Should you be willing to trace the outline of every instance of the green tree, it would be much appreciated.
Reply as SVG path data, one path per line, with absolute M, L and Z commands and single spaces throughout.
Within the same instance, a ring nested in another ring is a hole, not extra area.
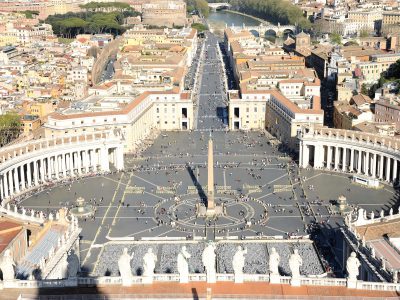
M 341 45 L 342 43 L 342 36 L 340 34 L 336 33 L 334 33 L 330 34 L 330 36 L 331 42 L 336 44 Z
M 3 146 L 9 143 L 15 139 L 20 135 L 21 131 L 21 121 L 20 116 L 14 113 L 6 113 L 8 114 L 1 115 L 0 118 L 0 146 Z
M 191 27 L 196 29 L 199 32 L 207 30 L 209 28 L 205 25 L 200 23 L 193 23 L 191 26 Z

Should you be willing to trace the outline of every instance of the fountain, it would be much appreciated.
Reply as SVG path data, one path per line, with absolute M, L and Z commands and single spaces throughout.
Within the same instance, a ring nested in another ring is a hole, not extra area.
M 85 199 L 82 197 L 78 197 L 76 200 L 76 206 L 70 210 L 71 214 L 79 218 L 89 217 L 93 215 L 94 213 L 94 209 L 92 205 L 88 204 L 86 204 Z

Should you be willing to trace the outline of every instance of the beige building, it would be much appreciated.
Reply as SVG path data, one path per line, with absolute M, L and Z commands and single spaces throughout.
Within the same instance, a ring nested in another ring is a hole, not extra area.
M 188 23 L 186 16 L 186 2 L 179 0 L 158 0 L 142 4 L 142 20 L 143 24 L 159 26 L 165 26 L 169 27 L 180 26 L 184 26 Z
M 381 73 L 388 70 L 391 65 L 397 61 L 400 57 L 400 53 L 394 53 L 392 54 L 385 54 L 371 55 L 370 61 L 357 63 L 357 66 L 361 71 L 365 82 L 370 83 L 376 82 L 380 77 Z
M 400 25 L 399 27 L 400 21 L 400 11 L 398 10 L 395 10 L 391 11 L 387 11 L 383 12 L 382 19 L 382 34 L 399 33 L 400 31 Z
M 177 89 L 170 91 L 161 91 L 145 92 L 136 96 L 108 96 L 92 95 L 82 101 L 75 103 L 71 107 L 49 115 L 48 122 L 44 125 L 46 137 L 51 137 L 75 134 L 89 133 L 113 129 L 119 129 L 124 137 L 124 151 L 129 152 L 134 151 L 151 132 L 153 130 L 189 130 L 193 129 L 193 105 L 189 92 L 184 92 L 180 93 Z

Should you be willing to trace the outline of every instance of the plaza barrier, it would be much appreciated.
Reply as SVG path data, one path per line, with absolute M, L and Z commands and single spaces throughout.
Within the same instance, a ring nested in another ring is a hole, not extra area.
M 43 280 L 16 280 L 0 282 L 0 289 L 4 288 L 23 289 L 51 288 L 74 287 L 79 286 L 84 287 L 118 285 L 122 285 L 122 277 L 110 277 L 104 276 L 102 277 L 84 277 L 65 279 Z M 347 279 L 339 278 L 320 278 L 300 277 L 300 286 L 308 286 L 347 287 Z M 400 292 L 400 283 L 374 282 L 357 281 L 356 288 L 360 290 Z M 152 277 L 154 282 L 179 282 L 179 274 L 156 274 Z M 270 282 L 270 276 L 267 274 L 244 274 L 244 282 Z M 234 282 L 235 278 L 235 274 L 216 274 L 217 282 Z M 207 282 L 206 274 L 189 274 L 189 282 Z M 279 276 L 279 284 L 291 285 L 292 280 L 291 276 Z M 132 276 L 132 285 L 138 285 L 145 284 L 144 277 L 138 276 Z

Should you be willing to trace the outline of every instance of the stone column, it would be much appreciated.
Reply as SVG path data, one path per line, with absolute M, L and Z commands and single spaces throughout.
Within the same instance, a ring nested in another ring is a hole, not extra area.
M 380 157 L 380 161 L 379 174 L 379 179 L 381 179 L 382 181 L 383 177 L 384 161 L 384 156 L 382 155 L 378 156 Z
M 376 177 L 376 153 L 373 153 L 372 156 L 371 171 L 371 173 L 372 177 Z
M 345 146 L 343 149 L 342 165 L 342 169 L 345 173 L 347 170 L 347 149 Z
M 388 181 L 389 182 L 391 178 L 390 176 L 391 170 L 391 158 L 389 157 L 387 157 L 386 172 L 386 181 Z
M 8 181 L 9 185 L 10 195 L 11 197 L 14 193 L 14 186 L 13 181 L 12 170 L 9 170 L 8 173 Z
M 117 170 L 123 170 L 124 168 L 124 159 L 122 146 L 120 147 L 118 147 L 115 149 L 116 165 Z
M 40 178 L 42 182 L 45 182 L 44 169 L 44 159 L 40 159 Z
M 330 169 L 332 168 L 332 147 L 328 145 L 327 148 L 327 168 Z
M 352 148 L 351 147 L 350 154 L 350 171 L 353 172 L 354 170 L 354 160 L 355 152 L 354 154 L 355 150 Z
M 32 175 L 31 166 L 31 162 L 28 162 L 27 165 L 27 181 L 28 187 L 31 187 L 32 185 Z
M 314 149 L 314 167 L 320 168 L 324 168 L 323 167 L 324 149 L 322 145 L 316 145 Z
M 337 146 L 335 146 L 335 154 L 334 169 L 337 170 L 338 170 L 339 160 L 339 147 Z
M 100 159 L 101 171 L 105 172 L 109 172 L 110 171 L 109 167 L 108 150 L 105 146 L 101 148 Z
M 3 173 L 3 178 L 4 190 L 4 194 L 5 198 L 8 198 L 9 196 L 9 190 L 8 177 L 7 173 Z
M 14 175 L 13 173 L 14 177 L 14 182 L 15 192 L 18 193 L 20 192 L 20 187 L 18 173 L 18 167 L 17 167 L 13 169 Z
M 74 171 L 73 156 L 73 152 L 70 152 L 69 155 L 69 160 L 70 164 L 69 167 L 71 174 L 69 175 L 74 176 Z
M 0 200 L 3 200 L 5 198 L 4 193 L 3 183 L 3 179 L 4 175 L 1 175 L 0 184 L 0 195 L 1 199 Z
M 365 175 L 369 175 L 369 152 L 365 152 L 364 163 L 364 173 Z
M 309 164 L 309 148 L 307 144 L 305 143 L 303 143 L 303 150 L 302 157 L 303 155 L 302 166 L 303 168 L 307 168 Z
M 61 164 L 62 168 L 63 178 L 66 178 L 67 165 L 66 162 L 66 155 L 64 152 L 61 156 L 61 160 L 62 162 Z
M 81 155 L 80 151 L 76 151 L 78 152 L 75 152 L 76 162 L 77 162 L 76 166 L 78 171 L 78 174 L 81 174 L 82 172 L 81 156 Z
M 33 162 L 33 176 L 34 186 L 37 186 L 38 184 L 38 169 L 37 162 L 35 159 Z
M 25 171 L 24 165 L 21 165 L 20 168 L 21 182 L 21 186 L 22 190 L 25 190 L 26 188 Z
M 357 157 L 358 162 L 357 163 L 357 173 L 360 174 L 361 174 L 362 170 L 362 152 L 361 150 L 357 150 L 358 154 L 358 159 Z
M 392 180 L 394 183 L 397 179 L 398 168 L 397 167 L 398 163 L 397 165 L 397 159 L 394 159 L 393 168 Z

